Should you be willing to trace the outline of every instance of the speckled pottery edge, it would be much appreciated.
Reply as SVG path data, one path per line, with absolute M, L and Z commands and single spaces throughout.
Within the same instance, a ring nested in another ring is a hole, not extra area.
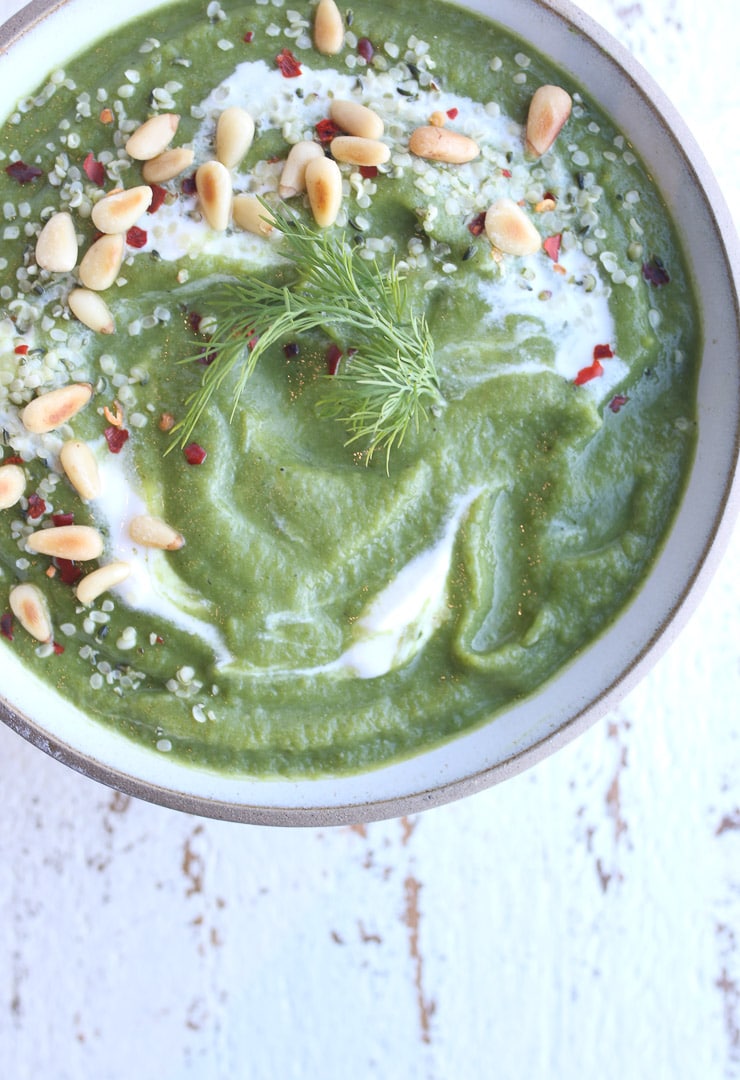
M 708 233 L 703 242 L 706 266 L 697 262 L 696 281 L 707 324 L 711 324 L 712 356 L 726 358 L 721 435 L 709 431 L 718 416 L 700 427 L 700 449 L 683 506 L 655 570 L 615 628 L 627 628 L 618 670 L 606 671 L 602 685 L 570 694 L 571 706 L 563 720 L 554 719 L 551 704 L 563 682 L 577 685 L 589 657 L 579 657 L 535 698 L 517 731 L 516 711 L 439 749 L 359 777 L 290 782 L 250 781 L 220 783 L 218 777 L 207 778 L 197 791 L 196 777 L 182 766 L 174 782 L 163 783 L 132 768 L 116 768 L 100 755 L 72 744 L 0 698 L 0 718 L 30 743 L 80 773 L 127 794 L 186 813 L 248 823 L 288 826 L 344 825 L 415 813 L 490 787 L 530 767 L 566 745 L 617 704 L 671 644 L 698 604 L 725 550 L 739 506 L 740 402 L 740 247 L 728 208 L 710 169 L 686 125 L 651 77 L 607 32 L 566 0 L 469 0 L 466 6 L 489 16 L 528 38 L 586 86 L 597 64 L 604 68 L 625 90 L 619 109 L 608 109 L 644 158 L 654 143 L 663 143 L 667 158 L 662 172 L 660 158 L 649 162 L 670 206 L 681 206 L 680 193 L 688 191 L 702 209 Z M 0 28 L 0 58 L 58 13 L 72 23 L 76 0 L 35 0 Z M 720 470 L 709 495 L 703 496 L 702 469 Z M 701 451 L 705 429 L 709 440 L 719 439 L 720 454 Z M 614 627 L 594 647 L 596 653 L 613 634 Z M 490 746 L 503 738 L 506 746 L 497 753 Z M 704 522 L 697 537 L 695 518 Z M 512 730 L 501 736 L 504 720 Z M 685 557 L 683 547 L 694 549 Z

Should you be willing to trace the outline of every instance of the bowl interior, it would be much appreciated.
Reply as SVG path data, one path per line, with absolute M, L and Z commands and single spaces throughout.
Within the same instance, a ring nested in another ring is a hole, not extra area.
M 11 654 L 4 661 L 3 692 L 9 700 L 0 704 L 0 715 L 26 738 L 69 765 L 132 794 L 195 813 L 273 824 L 311 824 L 366 820 L 418 810 L 494 783 L 533 763 L 573 738 L 621 697 L 670 641 L 695 604 L 722 550 L 737 503 L 735 474 L 740 426 L 740 403 L 738 290 L 731 263 L 737 264 L 737 243 L 725 204 L 691 135 L 658 88 L 609 36 L 569 4 L 528 0 L 471 0 L 467 6 L 494 18 L 551 57 L 603 104 L 656 178 L 679 229 L 691 263 L 706 333 L 699 387 L 699 439 L 693 471 L 674 526 L 647 582 L 616 623 L 543 690 L 482 728 L 410 760 L 358 776 L 310 781 L 236 780 L 203 771 L 196 772 L 125 740 L 80 714 L 48 688 L 31 679 Z M 150 8 L 149 0 L 114 0 L 102 6 L 97 0 L 70 0 L 65 4 L 35 2 L 3 30 L 0 78 L 3 116 L 37 82 L 39 56 L 50 70 L 116 24 Z

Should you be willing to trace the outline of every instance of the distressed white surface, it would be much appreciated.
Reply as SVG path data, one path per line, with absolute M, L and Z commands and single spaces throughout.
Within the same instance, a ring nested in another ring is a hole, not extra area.
M 366 1080 L 454 1080 L 492 1076 L 500 1080 L 719 1080 L 740 1077 L 740 706 L 740 533 L 737 528 L 728 555 L 695 616 L 666 656 L 617 711 L 564 751 L 527 774 L 468 800 L 409 819 L 352 829 L 285 831 L 203 821 L 126 799 L 73 774 L 0 727 L 0 1077 L 15 1080 L 227 1080 Z M 582 5 L 636 54 L 677 104 L 706 153 L 733 208 L 740 202 L 736 6 L 728 0 L 700 4 L 693 0 L 583 0 Z M 2 15 L 15 11 L 17 0 L 0 0 Z

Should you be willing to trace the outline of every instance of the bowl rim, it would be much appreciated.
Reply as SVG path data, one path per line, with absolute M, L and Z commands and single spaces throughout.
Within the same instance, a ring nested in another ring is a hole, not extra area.
M 726 550 L 740 507 L 740 426 L 735 429 L 732 465 L 725 478 L 724 490 L 694 572 L 684 584 L 659 625 L 638 652 L 611 683 L 559 727 L 502 761 L 482 767 L 479 771 L 405 795 L 306 807 L 231 802 L 178 791 L 137 777 L 101 761 L 45 730 L 40 722 L 24 716 L 0 696 L 0 719 L 28 742 L 88 778 L 142 800 L 193 815 L 245 823 L 278 826 L 346 825 L 413 814 L 483 790 L 534 766 L 578 737 L 628 693 L 675 639 L 697 607 Z M 712 171 L 692 133 L 663 90 L 628 50 L 586 13 L 567 0 L 530 0 L 531 4 L 585 37 L 625 76 L 647 110 L 670 137 L 686 169 L 702 193 L 723 259 L 722 273 L 729 283 L 734 304 L 732 319 L 735 330 L 740 326 L 740 244 L 729 208 Z M 75 0 L 32 0 L 0 27 L 0 57 L 50 15 L 73 4 Z M 483 13 L 495 21 L 505 22 L 490 0 L 467 0 L 464 6 Z

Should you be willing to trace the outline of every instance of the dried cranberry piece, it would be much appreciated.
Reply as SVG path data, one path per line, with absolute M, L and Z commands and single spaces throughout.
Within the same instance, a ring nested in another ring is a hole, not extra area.
M 342 133 L 342 128 L 333 120 L 329 118 L 324 118 L 315 125 L 315 132 L 320 143 L 324 144 L 328 144 L 336 137 Z
M 69 512 L 67 513 L 56 513 L 52 514 L 52 522 L 55 527 L 60 527 L 72 525 L 75 519 L 74 513 Z
M 670 277 L 667 270 L 661 259 L 656 256 L 652 256 L 652 258 L 642 266 L 642 273 L 645 280 L 650 284 L 656 287 L 662 287 L 670 282 Z
M 485 219 L 486 215 L 483 211 L 475 217 L 467 226 L 469 231 L 473 236 L 477 236 L 481 235 L 485 227 Z
M 614 414 L 618 413 L 623 406 L 628 402 L 629 398 L 624 395 L 615 395 L 609 403 L 609 408 Z
M 593 355 L 594 360 L 607 359 L 613 358 L 614 354 L 610 345 L 608 344 L 599 344 L 594 347 Z
M 53 563 L 59 573 L 60 579 L 64 585 L 72 586 L 76 584 L 82 576 L 82 568 L 75 562 L 66 558 L 54 557 Z
M 147 213 L 152 214 L 156 212 L 162 205 L 166 197 L 167 193 L 166 189 L 160 185 L 152 184 L 150 186 L 152 193 L 152 200 L 148 208 Z

